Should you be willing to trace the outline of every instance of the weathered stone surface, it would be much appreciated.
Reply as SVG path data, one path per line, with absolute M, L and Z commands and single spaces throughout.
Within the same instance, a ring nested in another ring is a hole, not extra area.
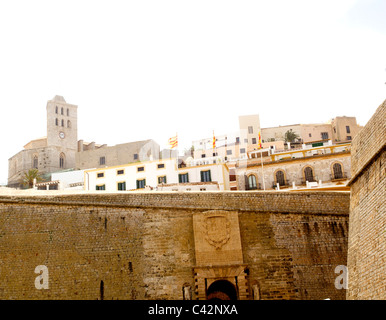
M 352 142 L 352 174 L 353 178 L 350 182 L 351 188 L 351 194 L 350 223 L 348 247 L 348 256 L 349 286 L 346 299 L 386 299 L 386 208 L 385 204 L 386 192 L 386 100 L 377 110 L 373 116 Z
M 205 298 L 205 278 L 208 286 L 217 279 L 224 278 L 237 280 L 240 299 L 327 299 L 344 299 L 346 292 L 334 288 L 334 268 L 338 265 L 346 265 L 349 201 L 349 193 L 343 192 L 212 192 L 200 193 L 171 193 L 89 194 L 50 196 L 0 196 L 0 299 L 183 299 L 183 288 L 192 288 L 192 299 Z M 197 265 L 196 243 L 193 218 L 212 210 L 219 210 L 229 217 L 229 223 L 238 220 L 239 243 L 232 234 L 237 227 L 231 225 L 231 238 L 218 248 L 209 244 L 214 251 L 226 249 L 234 245 L 233 249 L 242 250 L 235 260 L 217 265 L 210 254 L 203 258 L 206 265 Z M 35 266 L 46 265 L 49 271 L 49 290 L 39 290 L 35 289 Z

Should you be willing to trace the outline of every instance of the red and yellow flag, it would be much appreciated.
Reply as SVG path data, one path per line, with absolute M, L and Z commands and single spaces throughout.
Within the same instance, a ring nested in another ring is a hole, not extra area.
M 171 146 L 171 150 L 172 149 L 178 146 L 178 137 L 176 133 L 176 136 L 169 138 L 169 145 Z
M 213 150 L 216 146 L 216 139 L 214 134 L 214 130 L 213 132 L 213 143 L 212 141 Z
M 261 135 L 261 131 L 259 131 L 258 138 L 258 148 L 262 148 L 262 142 Z

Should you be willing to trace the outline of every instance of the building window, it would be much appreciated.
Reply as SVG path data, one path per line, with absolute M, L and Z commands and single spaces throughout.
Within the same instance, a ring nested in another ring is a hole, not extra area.
M 304 173 L 305 179 L 306 181 L 311 182 L 315 181 L 313 170 L 311 167 L 307 167 L 304 169 Z
M 64 110 L 62 106 L 61 111 L 61 115 L 64 115 Z
M 140 167 L 137 167 L 137 172 L 143 172 L 144 170 L 144 166 Z
M 328 132 L 322 132 L 321 135 L 322 140 L 324 140 L 328 139 Z
M 342 179 L 343 177 L 343 172 L 341 164 L 337 163 L 336 162 L 333 166 L 333 175 L 334 179 Z
M 137 189 L 141 189 L 145 188 L 146 183 L 146 179 L 142 179 L 140 180 L 136 180 L 136 185 Z
M 101 165 L 105 165 L 106 164 L 106 160 L 104 155 L 103 157 L 100 157 L 99 164 Z
M 61 126 L 64 127 L 64 120 L 62 118 L 61 122 Z
M 34 169 L 38 169 L 38 156 L 36 155 L 34 155 L 33 160 L 33 167 Z
M 246 189 L 249 190 L 256 190 L 257 188 L 257 183 L 256 176 L 252 174 L 248 176 L 247 179 Z
M 58 114 L 58 106 L 56 106 L 55 111 L 56 114 Z
M 101 173 L 97 173 L 97 178 L 103 178 L 104 177 L 104 173 L 102 171 Z
M 352 140 L 352 137 L 351 136 L 347 136 L 347 140 Z
M 118 170 L 117 171 L 117 175 L 123 175 L 125 171 L 122 169 Z
M 235 169 L 230 169 L 229 172 L 229 181 L 236 181 L 236 173 Z
M 59 125 L 58 120 L 58 118 L 56 118 L 55 121 L 55 125 L 58 126 Z
M 189 181 L 188 173 L 184 173 L 186 174 L 179 174 L 179 183 L 188 183 Z
M 276 176 L 276 184 L 277 182 L 280 186 L 285 185 L 285 175 L 283 171 L 282 170 L 278 170 L 276 173 L 275 178 Z
M 236 144 L 240 143 L 240 137 L 236 137 Z
M 117 186 L 117 190 L 120 191 L 125 191 L 126 189 L 126 182 L 118 182 Z
M 71 128 L 71 122 L 69 119 L 67 122 L 67 127 L 70 128 Z
M 134 154 L 134 156 L 133 154 L 134 160 L 138 160 L 138 154 Z
M 105 190 L 105 185 L 97 185 L 96 188 L 97 191 L 101 190 Z
M 232 155 L 232 150 L 227 150 L 227 155 Z
M 346 133 L 350 133 L 350 127 L 348 126 L 346 126 Z
M 240 151 L 240 153 L 245 153 L 245 148 L 241 148 Z
M 256 138 L 252 138 L 252 144 L 256 144 L 257 142 Z
M 309 133 L 309 137 L 312 137 L 312 135 L 313 134 Z
M 205 158 L 206 156 L 206 154 L 202 154 L 201 157 L 201 158 Z
M 67 116 L 69 116 L 69 109 L 67 107 Z
M 162 176 L 158 177 L 158 184 L 166 184 L 167 182 L 166 176 Z
M 209 170 L 205 170 L 207 171 L 202 171 L 200 172 L 201 176 L 201 182 L 209 182 L 213 181 L 211 179 L 211 171 Z
M 246 137 L 244 140 L 244 143 L 248 143 L 248 139 Z
M 162 169 L 165 168 L 165 164 L 161 163 L 163 164 L 158 164 L 157 167 L 158 169 Z
M 65 166 L 65 156 L 62 152 L 62 154 L 60 154 L 59 166 L 62 170 Z
M 249 134 L 253 134 L 253 127 L 252 126 L 248 126 L 248 132 Z

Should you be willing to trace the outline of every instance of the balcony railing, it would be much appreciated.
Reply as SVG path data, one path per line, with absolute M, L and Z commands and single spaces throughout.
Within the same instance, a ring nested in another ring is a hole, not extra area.
M 309 177 L 305 179 L 306 178 L 302 178 L 301 180 L 301 184 L 304 185 L 305 185 L 307 181 L 310 182 L 317 182 L 318 180 L 318 178 L 314 176 L 313 177 Z
M 288 180 L 284 180 L 284 183 L 279 183 L 279 186 L 282 187 L 289 187 L 290 185 L 289 181 Z M 277 182 L 273 182 L 272 184 L 272 188 L 274 189 L 277 188 Z
M 258 182 L 256 186 L 250 186 L 247 184 L 245 189 L 249 191 L 250 190 L 262 190 L 260 182 L 259 184 Z
M 330 174 L 330 179 L 331 181 L 342 180 L 346 180 L 347 178 L 347 174 L 345 173 L 336 173 L 334 174 Z

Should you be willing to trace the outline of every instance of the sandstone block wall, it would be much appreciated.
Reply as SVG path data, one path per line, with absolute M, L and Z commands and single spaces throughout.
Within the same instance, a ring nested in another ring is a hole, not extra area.
M 252 192 L 206 192 L 202 193 L 158 193 L 86 194 L 54 196 L 24 197 L 0 196 L 0 299 L 183 299 L 183 287 L 192 287 L 192 299 L 198 298 L 196 291 L 196 253 L 193 217 L 212 210 L 229 211 L 238 215 L 243 264 L 245 271 L 246 286 L 243 297 L 249 299 L 256 297 L 253 290 L 258 290 L 258 299 L 345 299 L 345 290 L 337 290 L 334 285 L 335 276 L 334 270 L 337 265 L 346 265 L 349 201 L 349 194 L 345 192 L 304 192 L 300 193 Z M 35 286 L 35 267 L 44 264 L 49 270 L 49 288 L 38 290 Z M 199 266 L 210 271 L 213 266 Z
M 386 192 L 386 100 L 377 110 L 373 116 L 352 142 L 352 174 L 353 178 L 350 182 L 351 188 L 351 202 L 349 224 L 348 261 L 349 281 L 348 286 L 347 299 L 386 299 L 386 210 L 385 206 Z

